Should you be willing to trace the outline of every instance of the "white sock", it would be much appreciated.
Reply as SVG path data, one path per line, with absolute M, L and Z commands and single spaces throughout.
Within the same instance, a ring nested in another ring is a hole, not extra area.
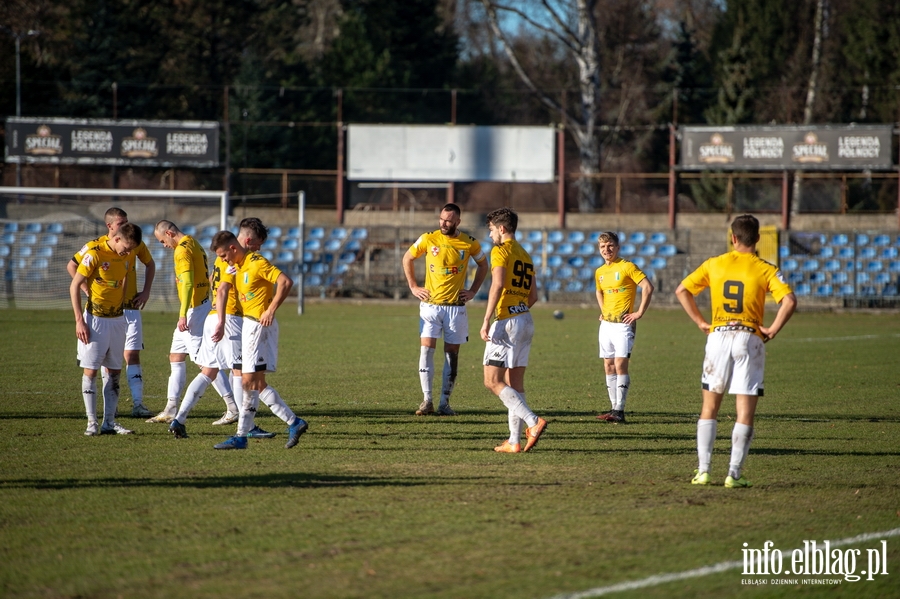
M 287 405 L 275 389 L 268 385 L 264 390 L 259 393 L 260 400 L 266 404 L 276 416 L 283 420 L 285 423 L 290 424 L 294 421 L 295 413 Z
M 201 372 L 192 381 L 185 392 L 185 396 L 181 403 L 176 419 L 180 424 L 185 424 L 188 416 L 191 411 L 211 383 L 211 379 Z
M 142 369 L 141 364 L 126 365 L 126 375 L 134 406 L 141 405 L 143 400 L 143 390 Z
M 449 400 L 456 383 L 457 377 L 458 353 L 446 352 L 442 374 L 442 390 L 440 402 L 440 406 L 449 405 Z
M 173 414 L 177 411 L 178 401 L 181 396 L 183 390 L 186 382 L 186 362 L 170 362 L 171 373 L 168 380 L 167 399 L 167 403 L 164 411 L 169 414 Z
M 93 378 L 83 375 L 82 380 L 82 392 L 83 400 L 88 421 L 93 422 L 97 422 L 96 403 L 96 377 Z
M 608 394 L 611 404 L 611 409 L 615 409 L 617 398 L 617 374 L 611 374 L 613 375 L 606 374 L 606 382 Z
M 121 372 L 115 373 L 110 372 L 104 380 L 103 395 L 104 414 L 103 425 L 109 427 L 115 422 L 117 408 L 119 395 L 119 384 Z
M 242 377 L 238 376 L 235 376 L 234 372 L 232 371 L 230 376 L 234 403 L 234 407 L 227 408 L 234 414 L 240 414 L 240 407 L 243 401 L 243 394 Z
M 253 428 L 255 416 L 258 409 L 261 394 L 257 391 L 244 390 L 243 399 L 243 403 L 241 407 L 236 436 L 241 437 L 246 437 L 248 432 Z
M 236 408 L 235 401 L 230 379 L 223 371 L 219 370 L 216 377 L 212 380 L 212 385 L 216 391 L 222 398 L 226 405 L 226 409 L 230 411 L 234 408 Z
M 499 395 L 500 399 L 509 410 L 525 422 L 529 428 L 537 424 L 538 418 L 529 408 L 520 394 L 512 387 L 506 386 Z
M 746 459 L 753 436 L 753 427 L 745 424 L 735 423 L 732 434 L 732 449 L 729 470 L 729 475 L 736 480 L 740 478 L 743 465 Z
M 697 422 L 697 438 L 698 468 L 699 472 L 709 472 L 712 454 L 717 431 L 717 421 L 714 419 L 699 419 Z
M 626 374 L 617 376 L 617 392 L 616 405 L 615 410 L 624 411 L 630 383 L 630 375 Z
M 421 346 L 419 363 L 418 367 L 421 386 L 424 397 L 424 401 L 432 402 L 433 392 L 434 356 L 435 349 L 423 346 Z
M 511 411 L 508 411 L 508 420 L 510 433 L 509 442 L 511 444 L 519 444 L 521 438 L 524 421 L 518 416 Z M 525 397 L 525 393 L 520 393 L 521 400 L 527 404 Z

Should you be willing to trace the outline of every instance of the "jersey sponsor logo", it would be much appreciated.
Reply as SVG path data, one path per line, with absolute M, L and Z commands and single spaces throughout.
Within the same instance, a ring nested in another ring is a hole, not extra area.
M 440 248 L 437 246 L 432 246 L 431 250 L 430 250 L 432 255 L 436 257 L 440 252 Z
M 100 264 L 100 269 L 104 271 L 107 271 L 110 267 L 111 266 L 109 262 L 108 261 L 104 261 L 104 262 Z
M 776 270 L 775 277 L 783 284 L 787 284 L 783 274 L 780 269 Z
M 529 312 L 528 306 L 524 303 L 520 303 L 509 307 L 508 308 L 509 313 L 515 315 L 524 313 Z
M 91 268 L 93 265 L 93 256 L 90 254 L 84 254 L 81 264 L 87 268 Z
M 628 290 L 625 288 L 612 288 L 605 290 L 606 295 L 607 294 L 613 294 L 624 293 Z

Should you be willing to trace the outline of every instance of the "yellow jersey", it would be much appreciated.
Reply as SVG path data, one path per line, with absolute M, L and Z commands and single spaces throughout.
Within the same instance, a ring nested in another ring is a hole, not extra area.
M 485 258 L 479 241 L 464 232 L 458 231 L 455 237 L 445 236 L 439 229 L 420 236 L 409 249 L 410 254 L 415 258 L 425 255 L 426 274 L 424 287 L 431 293 L 428 303 L 439 305 L 463 305 L 458 296 L 466 282 L 467 270 L 470 257 L 481 263 Z
M 496 319 L 501 320 L 512 317 L 529 311 L 528 302 L 532 285 L 536 284 L 534 275 L 535 271 L 532 259 L 526 250 L 514 239 L 509 239 L 498 246 L 494 246 L 491 252 L 491 268 L 503 267 L 506 269 L 502 292 L 496 308 Z
M 134 309 L 133 301 L 137 293 L 137 282 L 136 259 L 139 259 L 145 266 L 153 260 L 151 253 L 143 241 L 139 246 L 130 252 L 129 257 L 130 269 L 126 278 L 125 291 L 125 309 Z M 109 235 L 104 235 L 84 245 L 74 256 L 73 260 L 76 264 L 80 264 L 81 260 L 89 245 L 99 243 L 104 243 L 108 241 Z
M 244 316 L 257 321 L 269 306 L 274 296 L 275 284 L 281 271 L 260 254 L 255 252 L 248 252 L 241 263 L 236 263 L 235 284 L 237 294 Z
M 109 318 L 122 316 L 124 312 L 125 294 L 125 281 L 133 260 L 133 255 L 122 256 L 112 250 L 106 241 L 95 243 L 89 243 L 82 249 L 80 262 L 77 271 L 89 281 L 89 293 L 85 311 L 95 316 Z
M 217 294 L 218 290 L 222 284 L 228 283 L 232 286 L 227 298 L 225 313 L 231 315 L 242 316 L 242 311 L 241 306 L 237 296 L 237 291 L 235 285 L 235 275 L 237 271 L 236 267 L 230 265 L 223 259 L 217 257 L 214 263 L 212 275 L 212 285 L 211 289 L 212 301 L 212 307 L 209 313 L 212 315 L 217 313 Z
M 636 295 L 637 286 L 647 277 L 635 264 L 620 257 L 611 263 L 600 266 L 595 272 L 595 285 L 602 298 L 601 313 L 603 320 L 615 323 L 621 323 L 624 316 L 632 312 Z
M 681 282 L 686 290 L 695 295 L 705 288 L 710 288 L 712 312 L 711 330 L 743 330 L 764 337 L 758 328 L 763 325 L 763 319 L 766 293 L 770 292 L 777 303 L 792 291 L 778 268 L 751 253 L 732 251 L 709 259 Z
M 209 273 L 207 256 L 200 244 L 192 237 L 185 234 L 174 250 L 174 264 L 177 287 L 180 301 L 183 307 L 185 302 L 183 284 L 187 280 L 188 272 L 193 274 L 193 287 L 188 298 L 187 307 L 194 308 L 200 305 L 209 298 Z

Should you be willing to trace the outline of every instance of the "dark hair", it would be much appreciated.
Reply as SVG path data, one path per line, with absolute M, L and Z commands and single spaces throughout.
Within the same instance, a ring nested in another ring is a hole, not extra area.
M 449 211 L 455 213 L 456 217 L 461 217 L 461 210 L 457 204 L 453 203 L 447 203 L 442 207 L 441 212 Z
M 615 232 L 607 231 L 600 234 L 598 238 L 598 243 L 611 243 L 616 246 L 619 246 L 620 244 L 618 235 Z
M 231 231 L 224 230 L 217 233 L 213 236 L 210 246 L 210 249 L 214 252 L 219 249 L 225 249 L 232 245 L 239 246 L 237 238 Z
M 135 247 L 140 245 L 142 241 L 142 231 L 140 227 L 132 223 L 124 223 L 117 231 L 116 236 L 120 236 L 124 239 L 134 244 Z
M 264 225 L 260 219 L 255 217 L 249 217 L 242 220 L 239 225 L 239 229 L 246 229 L 252 231 L 260 241 L 266 241 L 268 234 L 268 228 L 264 226 Z
M 754 216 L 745 214 L 735 218 L 732 224 L 731 229 L 733 234 L 739 243 L 745 246 L 750 247 L 756 244 L 759 240 L 759 222 Z
M 489 224 L 493 223 L 495 227 L 503 225 L 507 232 L 513 234 L 517 231 L 518 218 L 517 214 L 512 209 L 504 207 L 504 208 L 497 209 L 487 214 L 486 219 Z
M 106 223 L 122 218 L 127 219 L 127 213 L 123 210 L 117 207 L 111 207 L 106 211 L 104 216 Z

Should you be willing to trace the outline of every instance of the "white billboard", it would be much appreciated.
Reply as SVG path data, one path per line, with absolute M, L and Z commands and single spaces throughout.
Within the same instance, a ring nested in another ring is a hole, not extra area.
M 555 174 L 555 150 L 556 130 L 551 127 L 507 127 L 392 125 L 356 125 L 348 125 L 348 179 L 359 181 L 392 181 L 450 182 L 475 181 L 525 182 L 553 182 Z

